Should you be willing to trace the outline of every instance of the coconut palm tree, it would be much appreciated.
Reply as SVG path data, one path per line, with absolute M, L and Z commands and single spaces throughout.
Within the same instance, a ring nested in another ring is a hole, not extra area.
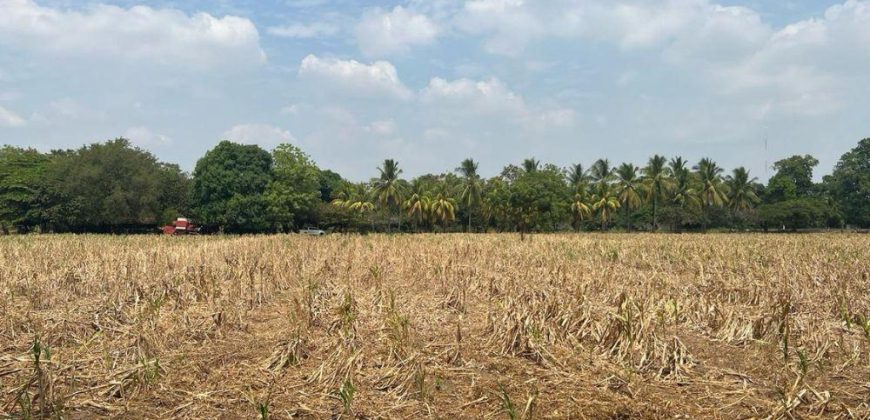
M 391 211 L 399 208 L 402 202 L 402 190 L 399 177 L 403 171 L 398 167 L 398 162 L 392 159 L 386 159 L 381 167 L 377 168 L 379 172 L 379 177 L 373 183 L 373 191 L 376 201 L 383 207 Z M 401 231 L 401 211 L 398 211 L 398 227 Z
M 585 190 L 591 179 L 587 171 L 583 168 L 582 164 L 578 163 L 571 166 L 568 173 L 567 178 L 569 185 L 574 189 L 575 193 L 579 193 L 581 189 Z
M 371 216 L 376 206 L 368 199 L 369 195 L 365 184 L 354 184 L 347 190 L 343 190 L 336 193 L 336 197 L 331 203 L 331 205 L 349 210 L 357 213 L 362 216 L 368 215 L 371 223 L 372 230 L 374 230 L 374 221 Z
M 481 200 L 481 192 L 482 188 L 480 178 L 477 172 L 478 168 L 478 163 L 469 158 L 464 160 L 456 170 L 463 176 L 464 180 L 460 197 L 461 202 L 466 208 L 468 214 L 467 227 L 467 231 L 471 233 L 471 221 L 473 209 L 477 208 L 480 204 Z
M 608 159 L 600 159 L 593 163 L 593 164 L 589 171 L 589 173 L 591 180 L 598 183 L 603 183 L 612 181 L 613 172 L 613 168 L 611 167 Z
M 745 211 L 751 208 L 753 204 L 760 202 L 759 198 L 755 192 L 755 188 L 753 184 L 758 181 L 756 177 L 750 178 L 749 171 L 742 167 L 738 167 L 733 170 L 732 175 L 726 176 L 726 184 L 728 187 L 728 202 L 733 216 L 740 212 Z
M 538 171 L 540 166 L 540 162 L 534 158 L 524 159 L 522 166 L 523 170 L 527 173 L 532 173 Z
M 697 172 L 700 183 L 700 187 L 698 191 L 701 203 L 704 209 L 703 229 L 706 230 L 709 211 L 713 206 L 721 206 L 728 202 L 726 193 L 727 187 L 723 182 L 721 174 L 724 170 L 717 165 L 714 161 L 708 158 L 703 158 L 693 169 Z
M 687 208 L 696 208 L 700 207 L 700 201 L 695 186 L 694 174 L 687 168 L 687 161 L 680 157 L 675 157 L 669 163 L 669 171 L 673 178 L 673 183 L 670 195 L 670 202 L 678 205 L 683 211 Z
M 582 222 L 588 219 L 592 214 L 592 208 L 589 202 L 589 198 L 586 193 L 585 188 L 581 188 L 583 192 L 579 191 L 575 194 L 571 204 L 571 212 L 573 216 L 575 229 L 579 230 Z
M 598 212 L 601 222 L 602 232 L 606 229 L 608 223 L 612 217 L 612 213 L 620 207 L 620 203 L 611 185 L 605 182 L 601 182 L 597 184 L 595 194 L 591 197 L 592 210 Z
M 653 220 L 653 229 L 658 231 L 658 221 L 657 217 L 659 200 L 665 198 L 666 194 L 673 187 L 673 182 L 668 170 L 666 157 L 657 154 L 650 158 L 647 165 L 643 170 L 644 179 L 647 195 L 647 199 L 652 202 Z
M 639 207 L 642 201 L 641 196 L 643 193 L 643 182 L 638 175 L 639 168 L 632 164 L 628 163 L 623 163 L 616 169 L 616 180 L 617 196 L 621 205 L 624 210 L 628 230 L 631 231 L 631 210 Z
M 418 192 L 414 192 L 404 203 L 406 214 L 411 221 L 417 226 L 424 222 L 428 214 L 428 197 Z
M 429 205 L 429 212 L 431 216 L 431 220 L 433 224 L 440 224 L 443 228 L 449 223 L 455 221 L 455 199 L 449 196 L 446 184 L 443 189 L 434 197 Z

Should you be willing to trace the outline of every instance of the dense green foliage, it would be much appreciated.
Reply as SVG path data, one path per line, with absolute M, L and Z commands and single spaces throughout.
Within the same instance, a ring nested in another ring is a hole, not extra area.
M 339 231 L 509 231 L 604 230 L 616 228 L 630 230 L 671 230 L 740 229 L 791 230 L 810 228 L 870 227 L 870 139 L 861 140 L 856 148 L 842 156 L 832 174 L 821 183 L 813 183 L 813 171 L 819 161 L 810 155 L 789 157 L 773 164 L 776 172 L 765 187 L 742 166 L 727 172 L 707 157 L 693 166 L 680 157 L 652 156 L 643 168 L 629 163 L 613 165 L 606 159 L 598 159 L 587 170 L 580 163 L 564 169 L 532 159 L 506 166 L 499 175 L 485 180 L 478 174 L 478 162 L 466 158 L 452 173 L 422 175 L 409 181 L 401 178 L 402 170 L 398 161 L 386 159 L 369 182 L 352 183 L 334 172 L 319 168 L 300 148 L 284 143 L 270 152 L 259 147 L 222 141 L 198 161 L 192 175 L 185 174 L 177 165 L 160 162 L 154 156 L 121 138 L 72 150 L 42 152 L 8 146 L 0 148 L 0 232 L 155 232 L 157 227 L 178 217 L 191 217 L 208 231 L 243 233 L 292 231 L 308 225 Z

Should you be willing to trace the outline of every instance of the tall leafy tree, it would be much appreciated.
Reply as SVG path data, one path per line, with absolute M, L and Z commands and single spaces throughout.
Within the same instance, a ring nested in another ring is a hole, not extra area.
M 478 174 L 478 163 L 469 158 L 464 160 L 457 169 L 463 178 L 462 191 L 460 195 L 460 199 L 467 212 L 467 231 L 471 233 L 471 221 L 473 210 L 477 208 L 481 202 L 481 193 L 482 189 L 480 177 Z
M 627 228 L 630 232 L 631 228 L 631 211 L 641 205 L 642 201 L 641 197 L 643 193 L 643 182 L 638 175 L 639 168 L 632 164 L 628 163 L 623 163 L 616 169 L 616 175 L 617 195 L 621 205 L 624 210 Z
M 648 200 L 652 203 L 653 221 L 653 229 L 658 231 L 658 209 L 660 200 L 665 199 L 673 184 L 667 165 L 667 161 L 665 157 L 657 154 L 650 158 L 646 166 L 643 171 L 644 182 Z
M 160 187 L 158 198 L 159 206 L 162 210 L 161 216 L 159 222 L 161 225 L 169 223 L 179 217 L 184 217 L 190 214 L 191 206 L 190 200 L 193 181 L 188 174 L 181 169 L 178 165 L 174 164 L 161 163 L 158 172 L 158 176 Z
M 710 209 L 719 206 L 723 206 L 728 200 L 726 192 L 727 188 L 723 182 L 721 175 L 723 171 L 714 161 L 708 158 L 703 158 L 694 168 L 697 172 L 700 185 L 698 192 L 701 203 L 705 211 L 705 216 L 703 222 L 703 227 L 706 231 Z
M 769 180 L 768 187 L 765 192 L 765 197 L 767 202 L 773 202 L 809 196 L 813 193 L 814 184 L 812 180 L 813 172 L 813 168 L 818 165 L 819 161 L 811 155 L 796 155 L 775 162 L 773 167 L 776 172 L 774 176 Z
M 272 166 L 273 160 L 271 154 L 255 145 L 244 145 L 222 140 L 215 148 L 209 151 L 197 162 L 194 172 L 193 195 L 194 212 L 198 220 L 203 224 L 217 227 L 228 232 L 255 232 L 269 230 L 273 224 L 269 212 L 269 201 L 265 195 L 273 179 Z
M 161 170 L 165 169 L 151 153 L 133 146 L 126 139 L 121 138 L 101 143 L 95 143 L 73 151 L 57 152 L 51 155 L 52 163 L 46 172 L 44 188 L 47 192 L 46 205 L 42 210 L 46 216 L 47 222 L 57 230 L 92 231 L 125 231 L 136 226 L 151 229 L 159 223 L 165 210 L 160 199 L 167 186 L 162 184 Z
M 549 167 L 544 169 L 525 173 L 509 185 L 509 205 L 513 218 L 514 225 L 520 232 L 523 237 L 525 233 L 535 229 L 554 229 L 566 214 L 570 195 L 569 190 L 565 184 L 563 174 L 556 168 Z
M 842 156 L 831 175 L 826 177 L 824 181 L 827 188 L 833 199 L 843 213 L 846 223 L 865 228 L 870 227 L 870 137 L 860 141 L 858 145 L 850 151 Z
M 373 182 L 373 192 L 378 203 L 390 212 L 399 209 L 402 202 L 403 193 L 400 178 L 402 171 L 398 166 L 398 162 L 392 159 L 386 159 L 382 165 L 378 167 L 379 177 Z M 398 211 L 398 226 L 401 231 L 401 211 Z
M 285 231 L 294 228 L 298 228 L 302 225 L 312 223 L 315 219 L 315 212 L 322 196 L 320 178 L 320 171 L 307 154 L 303 152 L 296 146 L 289 144 L 280 144 L 272 152 L 272 168 L 273 178 L 266 193 L 269 203 L 269 211 L 276 229 Z
M 333 171 L 326 169 L 318 171 L 318 178 L 321 202 L 327 203 L 331 202 L 335 197 L 332 195 L 335 193 L 347 184 L 348 181 L 344 180 L 341 175 Z
M 5 233 L 12 228 L 27 228 L 40 224 L 38 201 L 44 174 L 49 163 L 49 157 L 33 149 L 26 149 L 9 146 L 0 148 L 0 233 Z

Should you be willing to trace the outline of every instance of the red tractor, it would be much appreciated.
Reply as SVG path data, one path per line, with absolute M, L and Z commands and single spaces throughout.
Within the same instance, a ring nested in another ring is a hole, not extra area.
M 166 225 L 161 228 L 162 232 L 167 235 L 177 235 L 198 234 L 200 231 L 200 227 L 192 223 L 186 218 L 178 218 L 170 225 Z

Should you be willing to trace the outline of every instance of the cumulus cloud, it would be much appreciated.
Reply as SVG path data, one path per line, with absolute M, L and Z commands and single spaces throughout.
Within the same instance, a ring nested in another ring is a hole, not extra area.
M 297 141 L 290 132 L 281 128 L 265 124 L 241 124 L 235 126 L 224 132 L 222 138 L 236 142 L 247 144 L 255 144 L 266 147 L 273 147 L 282 143 L 293 143 Z
M 422 92 L 421 96 L 424 101 L 453 108 L 463 112 L 471 111 L 484 114 L 492 114 L 521 115 L 526 112 L 526 107 L 522 97 L 508 89 L 499 79 L 493 78 L 486 80 L 476 81 L 465 78 L 450 81 L 437 77 L 430 80 L 429 84 Z
M 544 24 L 529 5 L 522 0 L 474 0 L 465 2 L 464 9 L 454 18 L 457 28 L 471 34 L 485 36 L 484 48 L 491 53 L 510 55 L 515 55 L 523 51 L 529 42 L 546 34 L 547 30 Z
M 574 124 L 575 112 L 571 109 L 559 107 L 529 106 L 522 96 L 509 89 L 501 80 L 494 78 L 478 81 L 465 78 L 449 81 L 438 77 L 431 79 L 427 87 L 422 90 L 420 95 L 421 101 L 435 111 L 446 114 L 453 118 L 464 118 L 487 117 L 500 119 L 507 122 L 523 124 L 528 128 L 567 127 Z
M 148 61 L 156 63 L 207 67 L 218 64 L 246 62 L 261 63 L 266 57 L 259 45 L 258 31 L 249 19 L 233 16 L 215 17 L 207 13 L 188 14 L 175 9 L 156 9 L 146 6 L 135 6 L 128 9 L 115 6 L 100 4 L 78 11 L 41 6 L 32 0 L 2 0 L 0 4 L 0 45 L 24 51 L 31 51 L 58 56 L 101 56 Z
M 397 6 L 388 12 L 378 9 L 371 10 L 365 13 L 356 28 L 357 41 L 363 53 L 368 56 L 381 56 L 408 52 L 411 47 L 430 44 L 434 41 L 439 32 L 436 24 L 425 15 L 415 13 L 401 6 Z
M 126 130 L 122 137 L 130 140 L 136 145 L 147 148 L 165 146 L 170 144 L 174 141 L 171 137 L 161 134 L 155 133 L 146 127 L 142 126 L 132 127 Z
M 307 24 L 299 23 L 295 23 L 283 26 L 269 27 L 268 32 L 273 35 L 286 38 L 307 39 L 334 36 L 339 32 L 339 27 L 333 24 L 324 22 L 315 22 Z
M 15 113 L 0 105 L 0 127 L 20 127 L 25 125 L 26 121 L 21 117 Z
M 366 64 L 353 60 L 329 59 L 322 59 L 312 54 L 307 56 L 302 60 L 299 70 L 299 76 L 304 79 L 310 79 L 325 83 L 327 88 L 333 88 L 348 93 L 367 96 L 385 95 L 406 99 L 412 96 L 411 91 L 400 81 L 396 68 L 388 61 L 377 61 L 371 64 Z
M 721 94 L 748 99 L 758 118 L 793 116 L 818 116 L 831 114 L 845 106 L 856 83 L 870 84 L 870 1 L 849 0 L 844 3 L 830 7 L 822 17 L 792 23 L 768 35 L 762 44 L 727 64 L 712 66 L 706 70 L 716 82 Z
M 843 84 L 866 79 L 870 69 L 870 3 L 864 0 L 847 0 L 826 10 L 823 17 L 796 22 L 777 30 L 763 20 L 758 11 L 742 6 L 724 6 L 708 0 L 629 1 L 617 2 L 598 0 L 567 0 L 555 2 L 533 2 L 521 0 L 468 0 L 452 20 L 458 30 L 483 38 L 483 48 L 493 54 L 520 55 L 532 43 L 559 39 L 604 42 L 613 45 L 627 55 L 639 49 L 659 49 L 663 61 L 694 77 L 709 82 L 716 93 L 748 106 L 758 116 L 785 115 L 826 115 L 844 106 Z

